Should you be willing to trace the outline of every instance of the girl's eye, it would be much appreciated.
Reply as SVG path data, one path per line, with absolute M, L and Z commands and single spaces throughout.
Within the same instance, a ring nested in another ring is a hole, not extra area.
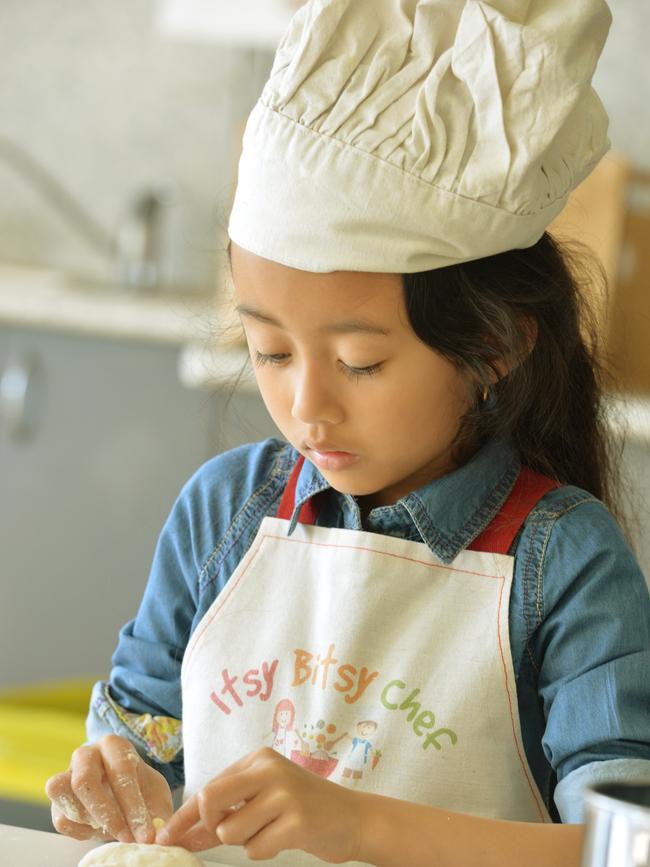
M 361 376 L 368 376 L 378 373 L 382 366 L 382 362 L 362 368 L 351 367 L 342 363 L 344 371 L 351 378 L 358 378 Z M 287 354 L 268 355 L 255 351 L 255 359 L 257 366 L 262 366 L 268 363 L 275 365 L 281 365 L 283 361 L 287 358 Z
M 268 363 L 279 365 L 286 356 L 282 354 L 273 355 L 263 354 L 258 351 L 255 351 L 255 361 L 258 366 L 262 366 Z
M 379 373 L 383 363 L 378 363 L 362 368 L 358 368 L 350 367 L 344 364 L 343 367 L 345 372 L 350 378 L 354 378 L 358 381 L 359 377 L 364 376 L 370 376 Z

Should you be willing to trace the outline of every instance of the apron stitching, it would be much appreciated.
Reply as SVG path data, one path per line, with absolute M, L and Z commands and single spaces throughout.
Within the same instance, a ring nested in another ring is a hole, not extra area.
M 492 575 L 466 569 L 460 569 L 451 565 L 437 562 L 433 563 L 404 555 L 396 554 L 365 546 L 337 544 L 333 543 L 318 542 L 307 540 L 291 539 L 284 536 L 279 536 L 272 534 L 265 534 L 264 539 L 269 538 L 296 544 L 308 544 L 320 547 L 367 551 L 373 553 L 379 553 L 386 556 L 444 570 L 494 580 L 503 580 L 503 576 L 499 575 Z M 468 553 L 486 553 L 484 552 L 465 552 Z
M 403 555 L 394 554 L 363 546 L 351 546 L 329 543 L 322 543 L 306 540 L 293 539 L 273 534 L 267 533 L 261 538 L 256 550 L 250 550 L 248 564 L 234 584 L 228 583 L 217 599 L 221 600 L 221 604 L 216 606 L 207 622 L 203 623 L 200 631 L 195 632 L 192 641 L 183 661 L 183 667 L 187 668 L 198 644 L 207 629 L 212 623 L 234 591 L 238 587 L 266 539 L 273 539 L 292 544 L 314 545 L 319 547 L 340 548 L 348 550 L 362 550 L 384 555 L 430 567 L 491 580 L 504 580 L 503 575 L 492 575 L 465 569 L 459 569 L 448 565 L 437 563 L 431 563 Z
M 512 708 L 512 701 L 508 676 L 507 668 L 504 656 L 501 638 L 501 616 L 503 591 L 506 581 L 502 576 L 497 613 L 497 631 L 499 652 L 503 668 L 504 679 L 508 704 L 508 708 L 512 729 L 513 738 L 517 754 L 525 777 L 538 812 L 543 821 L 545 819 L 544 812 L 540 807 L 538 795 L 535 790 L 536 788 L 531 781 L 526 764 L 522 756 L 517 736 L 516 728 Z

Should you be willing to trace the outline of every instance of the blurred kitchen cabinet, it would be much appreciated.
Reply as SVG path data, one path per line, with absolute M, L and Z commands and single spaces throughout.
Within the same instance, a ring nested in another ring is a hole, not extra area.
M 586 288 L 590 295 L 588 299 L 599 318 L 607 365 L 614 379 L 616 391 L 628 394 L 650 395 L 650 351 L 647 346 L 650 326 L 650 175 L 633 171 L 619 154 L 610 153 L 572 194 L 566 207 L 549 229 L 561 240 L 577 240 L 586 245 L 602 264 L 607 276 L 608 288 L 603 292 L 596 282 Z
M 60 677 L 106 674 L 120 625 L 135 615 L 149 571 L 157 537 L 182 486 L 205 460 L 226 448 L 268 435 L 259 399 L 235 400 L 225 415 L 224 395 L 184 389 L 178 378 L 178 346 L 112 340 L 0 327 L 0 587 L 0 686 Z
M 571 194 L 565 208 L 548 229 L 560 241 L 577 241 L 586 246 L 594 257 L 599 261 L 605 272 L 610 290 L 593 283 L 588 290 L 591 294 L 589 300 L 605 334 L 608 330 L 609 314 L 618 278 L 620 258 L 624 239 L 626 215 L 626 196 L 631 170 L 621 155 L 609 152 L 590 175 Z
M 637 172 L 633 174 L 628 192 L 628 204 L 618 285 L 610 316 L 610 352 L 617 374 L 628 392 L 646 395 L 650 394 L 650 174 Z

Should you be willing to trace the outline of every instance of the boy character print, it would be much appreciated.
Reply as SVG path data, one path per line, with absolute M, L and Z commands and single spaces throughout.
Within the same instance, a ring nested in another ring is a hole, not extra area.
M 356 723 L 356 736 L 346 735 L 352 742 L 348 753 L 343 761 L 342 782 L 355 781 L 361 780 L 368 769 L 374 770 L 379 759 L 381 753 L 373 748 L 373 743 L 370 738 L 378 728 L 378 724 L 370 719 Z

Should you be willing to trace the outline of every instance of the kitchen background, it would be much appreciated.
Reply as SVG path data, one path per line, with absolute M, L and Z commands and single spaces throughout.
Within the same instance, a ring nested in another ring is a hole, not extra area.
M 282 0 L 122 0 L 3 0 L 0 10 L 0 642 L 0 822 L 49 828 L 42 787 L 44 778 L 63 767 L 72 748 L 82 740 L 88 683 L 107 674 L 119 627 L 134 615 L 146 580 L 157 536 L 182 485 L 208 457 L 238 444 L 278 434 L 247 372 L 231 401 L 227 396 L 245 357 L 227 303 L 223 248 L 243 125 L 267 77 L 280 34 L 298 2 Z M 644 35 L 650 32 L 650 7 L 635 0 L 616 0 L 612 33 L 596 77 L 596 86 L 610 114 L 613 154 L 568 209 L 563 228 L 599 250 L 613 282 L 602 320 L 615 373 L 616 418 L 627 426 L 624 452 L 632 533 L 646 572 L 650 575 L 650 268 L 650 59 Z

